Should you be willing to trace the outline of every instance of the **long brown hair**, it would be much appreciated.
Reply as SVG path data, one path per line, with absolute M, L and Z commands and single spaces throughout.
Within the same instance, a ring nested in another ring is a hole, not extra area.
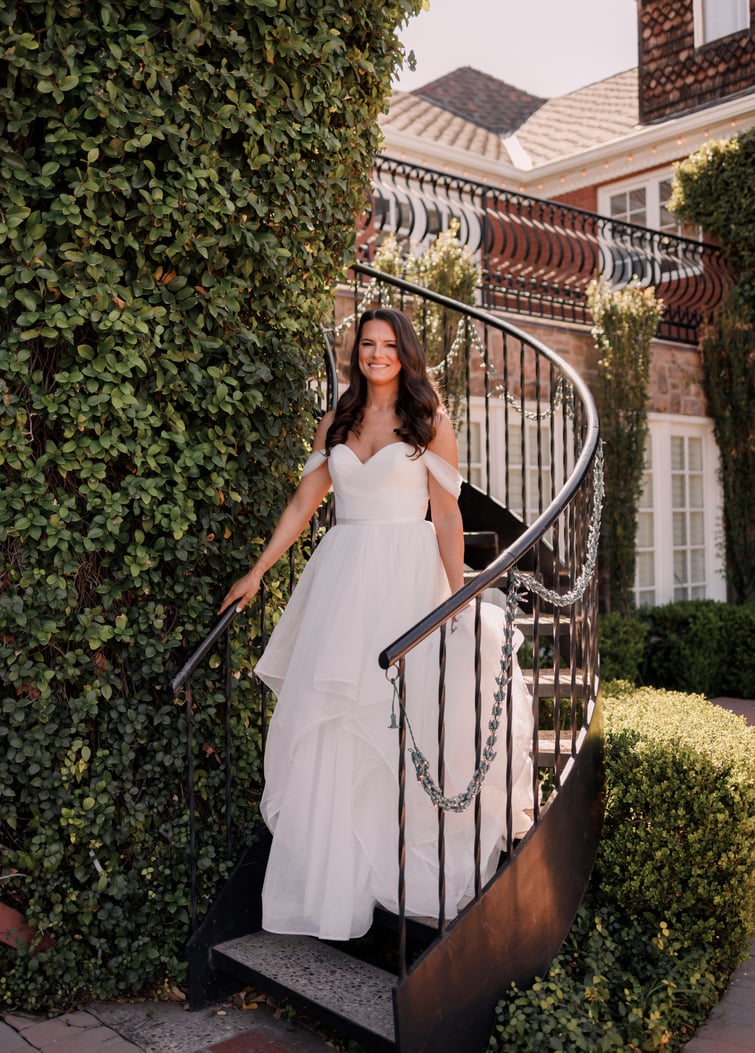
M 359 347 L 364 325 L 373 320 L 385 321 L 392 327 L 396 340 L 397 355 L 401 366 L 399 377 L 399 390 L 395 409 L 401 423 L 395 431 L 399 438 L 414 448 L 415 454 L 421 453 L 433 439 L 436 429 L 435 420 L 442 403 L 437 391 L 427 374 L 427 362 L 425 352 L 409 319 L 401 311 L 391 308 L 377 308 L 363 312 L 359 322 L 350 360 L 349 386 L 339 399 L 333 421 L 327 433 L 325 446 L 328 453 L 335 446 L 346 442 L 350 431 L 358 435 L 363 418 L 367 394 L 367 382 L 359 367 Z

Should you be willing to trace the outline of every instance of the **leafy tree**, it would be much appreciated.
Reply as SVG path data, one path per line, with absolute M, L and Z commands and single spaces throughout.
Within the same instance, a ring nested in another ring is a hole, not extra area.
M 187 922 L 185 741 L 181 713 L 164 688 L 180 657 L 212 624 L 220 597 L 262 544 L 297 476 L 313 413 L 305 382 L 320 358 L 319 322 L 329 306 L 332 284 L 348 258 L 378 139 L 377 120 L 403 52 L 395 28 L 420 7 L 420 0 L 344 4 L 336 0 L 13 0 L 0 10 L 0 428 L 0 671 L 0 779 L 3 892 L 54 945 L 36 954 L 0 949 L 0 1003 L 28 1008 L 67 1004 L 83 993 L 119 994 L 179 971 Z M 206 822 L 199 863 L 205 897 L 219 874 L 221 746 L 216 682 L 195 681 L 198 807 Z M 253 681 L 241 677 L 233 716 L 238 826 L 252 815 L 260 766 Z M 256 645 L 247 622 L 234 630 L 235 668 L 249 670 Z M 274 600 L 283 593 L 279 574 L 268 581 Z
M 755 128 L 729 140 L 710 142 L 676 166 L 671 207 L 684 220 L 698 224 L 720 245 L 734 282 L 704 332 L 701 344 L 706 384 L 720 457 L 720 475 L 724 496 L 724 535 L 728 579 L 739 602 L 755 600 L 755 523 L 751 510 L 751 494 L 755 472 L 755 200 L 751 191 L 755 163 Z

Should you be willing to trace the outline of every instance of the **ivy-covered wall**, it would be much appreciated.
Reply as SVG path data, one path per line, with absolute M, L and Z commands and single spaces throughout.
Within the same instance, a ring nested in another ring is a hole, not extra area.
M 0 896 L 55 942 L 40 953 L 0 947 L 0 1005 L 29 1008 L 66 1005 L 83 994 L 124 993 L 179 974 L 187 928 L 186 789 L 182 715 L 164 687 L 184 653 L 210 626 L 226 586 L 254 557 L 293 486 L 312 425 L 305 380 L 322 355 L 318 325 L 330 301 L 332 284 L 347 258 L 378 140 L 377 123 L 402 53 L 395 30 L 422 0 L 142 0 L 11 0 L 0 12 L 0 507 L 0 849 L 2 853 Z M 205 896 L 219 873 L 221 732 L 215 681 L 196 683 L 199 806 L 206 829 L 200 863 Z M 234 742 L 240 826 L 252 815 L 259 762 L 252 680 L 241 676 L 235 710 Z M 235 664 L 248 668 L 254 644 L 246 621 L 233 638 Z

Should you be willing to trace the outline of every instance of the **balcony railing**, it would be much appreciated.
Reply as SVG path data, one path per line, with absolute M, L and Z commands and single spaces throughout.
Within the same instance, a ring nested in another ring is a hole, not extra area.
M 701 323 L 722 298 L 728 276 L 719 250 L 715 246 L 615 220 L 554 201 L 543 200 L 382 156 L 375 161 L 371 202 L 363 217 L 359 240 L 365 262 L 370 262 L 383 236 L 391 234 L 420 245 L 447 227 L 451 219 L 459 221 L 461 241 L 479 258 L 481 272 L 480 295 L 482 308 L 582 324 L 592 323 L 585 292 L 590 281 L 598 276 L 617 287 L 634 280 L 644 286 L 654 286 L 665 307 L 658 337 L 676 342 L 696 344 Z

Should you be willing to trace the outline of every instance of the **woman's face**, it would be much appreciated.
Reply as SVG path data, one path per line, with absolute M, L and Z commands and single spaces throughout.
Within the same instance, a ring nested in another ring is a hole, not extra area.
M 360 371 L 369 383 L 380 386 L 392 384 L 397 385 L 399 375 L 401 371 L 401 365 L 398 355 L 396 337 L 392 325 L 384 320 L 374 319 L 363 324 L 358 349 Z

